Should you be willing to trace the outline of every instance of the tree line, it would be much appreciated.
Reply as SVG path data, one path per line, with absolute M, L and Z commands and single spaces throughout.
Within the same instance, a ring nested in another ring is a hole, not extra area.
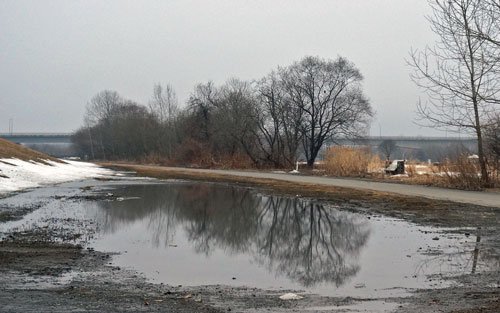
M 326 141 L 335 137 L 362 136 L 368 128 L 373 112 L 362 86 L 363 76 L 353 63 L 341 56 L 333 60 L 308 56 L 286 67 L 279 67 L 259 80 L 245 81 L 233 77 L 219 87 L 212 82 L 202 83 L 195 86 L 185 105 L 179 105 L 174 89 L 169 85 L 164 87 L 159 84 L 154 86 L 152 98 L 146 106 L 121 97 L 116 91 L 104 90 L 95 95 L 87 105 L 83 126 L 74 133 L 73 140 L 83 156 L 93 159 L 114 160 L 118 159 L 151 160 L 170 164 L 210 166 L 242 166 L 283 168 L 292 166 L 301 155 L 306 159 L 309 166 L 313 165 Z

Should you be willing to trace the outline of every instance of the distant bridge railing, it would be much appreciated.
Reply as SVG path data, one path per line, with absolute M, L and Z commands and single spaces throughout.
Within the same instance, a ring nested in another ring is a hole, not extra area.
M 359 144 L 364 144 L 374 146 L 379 144 L 385 140 L 391 140 L 400 144 L 407 143 L 411 146 L 413 146 L 413 144 L 438 142 L 439 143 L 447 143 L 460 142 L 470 144 L 475 144 L 478 140 L 473 137 L 437 137 L 425 136 L 427 137 L 419 136 L 367 136 L 369 137 L 356 138 L 352 139 L 346 138 L 339 138 L 327 141 L 326 145 L 331 145 L 338 144 L 342 145 Z M 10 134 L 6 133 L 0 133 L 0 137 L 15 142 L 25 144 L 50 143 L 71 143 L 71 133 L 14 133 Z
M 0 138 L 2 138 L 16 143 L 23 144 L 58 144 L 67 143 L 67 144 L 71 143 L 71 133 L 14 133 L 10 134 L 4 133 L 0 133 Z

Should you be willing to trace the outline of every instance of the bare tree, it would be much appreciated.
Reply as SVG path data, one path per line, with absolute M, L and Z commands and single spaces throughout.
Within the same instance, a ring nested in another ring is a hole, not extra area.
M 215 114 L 213 116 L 213 130 L 216 136 L 217 149 L 231 155 L 243 149 L 246 154 L 255 162 L 254 153 L 254 136 L 257 125 L 255 118 L 256 101 L 253 92 L 251 84 L 247 82 L 234 78 L 226 82 L 219 90 L 219 98 L 216 104 Z
M 480 0 L 428 0 L 434 12 L 428 19 L 434 32 L 439 37 L 435 47 L 429 47 L 422 51 L 415 50 L 410 53 L 409 65 L 413 68 L 412 78 L 415 83 L 426 91 L 429 99 L 426 103 L 419 102 L 418 108 L 421 124 L 425 126 L 472 132 L 478 137 L 478 152 L 483 185 L 489 185 L 489 180 L 483 144 L 482 123 L 495 109 L 492 105 L 499 99 L 500 83 L 498 76 L 500 65 L 500 60 L 493 50 L 490 42 L 482 36 L 476 36 L 480 32 L 479 27 L 483 30 L 491 28 L 499 21 L 493 20 L 482 11 L 483 7 Z
M 326 60 L 316 57 L 306 57 L 287 68 L 284 80 L 287 100 L 302 111 L 303 117 L 301 128 L 304 150 L 308 166 L 312 167 L 319 152 L 326 140 L 336 136 L 356 136 L 365 130 L 372 115 L 372 108 L 363 93 L 361 83 L 363 78 L 359 70 L 345 58 L 340 57 L 335 60 Z
M 159 151 L 161 155 L 170 159 L 173 157 L 175 147 L 177 143 L 178 131 L 176 120 L 179 113 L 178 100 L 175 91 L 169 83 L 164 87 L 158 83 L 153 87 L 153 97 L 149 104 L 149 111 L 156 116 L 160 124 L 156 134 L 156 139 Z
M 111 154 L 114 154 L 114 149 L 115 143 L 113 139 L 113 134 L 111 126 L 111 121 L 113 116 L 113 112 L 123 105 L 123 99 L 116 91 L 104 90 L 95 95 L 87 104 L 84 120 L 87 127 L 94 126 L 99 126 L 94 129 L 96 133 L 93 137 L 90 131 L 88 132 L 92 149 L 92 155 L 95 155 L 93 148 L 94 146 L 94 141 L 100 148 L 100 152 L 103 159 L 107 159 L 107 150 L 110 150 Z
M 110 120 L 113 110 L 115 110 L 122 104 L 123 100 L 120 96 L 116 91 L 104 90 L 95 95 L 90 101 L 87 105 L 86 110 L 85 119 L 86 123 L 92 125 L 102 121 Z
M 195 88 L 188 101 L 188 110 L 193 114 L 194 114 L 198 124 L 197 126 L 200 139 L 205 141 L 209 141 L 211 137 L 210 130 L 210 126 L 211 114 L 216 105 L 219 95 L 218 96 L 219 91 L 215 86 L 213 82 L 209 81 L 208 83 L 204 84 L 198 84 Z
M 258 148 L 262 156 L 263 162 L 270 163 L 276 167 L 290 166 L 294 164 L 297 158 L 297 152 L 301 142 L 302 138 L 301 128 L 303 111 L 298 106 L 293 106 L 291 102 L 287 101 L 286 94 L 283 84 L 283 79 L 284 69 L 278 69 L 262 79 L 257 84 L 257 95 L 259 106 L 256 112 L 256 118 L 258 126 L 258 133 L 256 137 L 258 141 Z
M 386 158 L 386 160 L 390 160 L 390 157 L 393 152 L 397 149 L 397 146 L 394 140 L 388 139 L 386 139 L 381 142 L 379 146 L 379 151 L 383 153 Z
M 153 93 L 153 99 L 149 103 L 149 107 L 151 112 L 157 116 L 161 123 L 165 123 L 170 120 L 174 117 L 178 110 L 178 102 L 177 97 L 175 91 L 172 86 L 168 83 L 164 88 L 159 83 L 154 86 Z
M 490 157 L 496 172 L 496 177 L 498 180 L 500 168 L 500 113 L 498 113 L 488 121 L 488 125 L 486 126 L 485 131 L 486 149 Z
M 477 15 L 475 28 L 473 30 L 473 35 L 485 40 L 497 47 L 500 48 L 500 1 L 496 0 L 482 0 L 478 1 L 477 5 L 480 6 Z M 497 57 L 500 57 L 498 54 Z

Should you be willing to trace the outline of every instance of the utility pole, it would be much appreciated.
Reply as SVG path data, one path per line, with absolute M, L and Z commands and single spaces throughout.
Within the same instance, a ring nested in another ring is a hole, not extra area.
M 9 121 L 9 135 L 12 136 L 13 134 L 14 126 L 14 122 L 13 118 L 10 118 Z

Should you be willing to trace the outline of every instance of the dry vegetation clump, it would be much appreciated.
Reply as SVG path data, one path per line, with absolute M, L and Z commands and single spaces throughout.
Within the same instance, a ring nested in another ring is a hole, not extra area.
M 54 158 L 42 153 L 38 152 L 14 143 L 4 139 L 0 138 L 0 158 L 15 158 L 26 161 L 32 160 L 37 161 L 49 160 L 57 162 L 62 162 L 58 159 Z
M 151 153 L 146 156 L 138 160 L 138 163 L 143 164 L 151 164 L 165 166 L 174 166 L 176 165 L 174 161 L 158 153 Z
M 476 159 L 470 159 L 465 153 L 453 160 L 447 160 L 441 163 L 433 165 L 423 165 L 413 162 L 408 162 L 404 168 L 408 177 L 402 181 L 410 183 L 449 188 L 468 190 L 479 190 L 483 189 L 480 172 L 480 168 Z M 493 169 L 490 174 L 492 185 L 497 185 L 500 183 Z
M 418 173 L 417 168 L 417 164 L 416 164 L 413 162 L 407 162 L 409 163 L 405 164 L 405 173 L 410 177 L 415 177 L 417 174 Z
M 438 168 L 438 172 L 436 174 L 444 178 L 445 186 L 443 187 L 471 190 L 482 190 L 482 185 L 479 163 L 474 159 L 470 159 L 465 155 L 460 155 L 456 160 L 443 162 Z
M 328 175 L 344 177 L 364 177 L 379 172 L 382 167 L 383 169 L 383 163 L 378 155 L 373 155 L 368 148 L 358 148 L 339 146 L 328 148 L 325 154 L 324 162 L 323 166 L 325 171 Z
M 181 145 L 172 158 L 163 158 L 158 154 L 153 154 L 144 159 L 148 164 L 158 164 L 166 166 L 183 166 L 195 168 L 206 168 L 229 169 L 247 169 L 254 168 L 255 164 L 247 155 L 240 152 L 215 154 L 210 152 L 211 150 L 204 144 L 196 140 L 189 139 Z
M 255 164 L 247 155 L 240 153 L 235 153 L 231 155 L 223 155 L 215 160 L 213 158 L 213 163 L 212 167 L 223 169 L 250 169 L 255 168 Z

